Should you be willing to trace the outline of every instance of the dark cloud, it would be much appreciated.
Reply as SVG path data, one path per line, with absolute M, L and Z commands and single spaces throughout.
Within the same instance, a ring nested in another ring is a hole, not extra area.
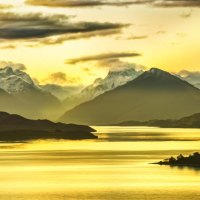
M 62 84 L 60 85 L 65 84 L 75 84 L 80 82 L 80 78 L 78 77 L 70 77 L 65 74 L 66 73 L 60 72 L 56 72 L 51 74 L 47 77 L 47 78 L 42 81 L 42 82 L 47 83 Z
M 161 1 L 157 0 L 153 0 L 155 1 L 152 1 L 152 3 L 154 6 L 161 7 L 200 7 L 200 0 L 159 0 Z
M 14 69 L 18 69 L 23 71 L 26 70 L 26 66 L 24 64 L 20 63 L 16 63 L 9 61 L 0 61 L 0 68 L 10 67 Z
M 144 4 L 150 5 L 156 7 L 200 7 L 200 0 L 128 0 L 130 1 L 126 0 L 26 0 L 27 5 L 28 4 L 40 6 L 59 7 L 86 7 L 105 6 L 125 6 L 137 4 L 137 5 Z
M 106 60 L 108 61 L 112 61 L 116 59 L 123 58 L 132 57 L 141 56 L 141 54 L 140 53 L 132 52 L 122 52 L 118 53 L 109 53 L 94 55 L 82 57 L 71 59 L 66 60 L 65 63 L 68 64 L 74 64 L 82 62 L 97 61 L 102 61 Z
M 46 38 L 52 36 L 59 36 L 63 35 L 64 37 L 57 41 L 58 43 L 63 40 L 70 38 L 75 39 L 83 37 L 91 37 L 96 35 L 96 33 L 103 36 L 106 34 L 114 34 L 121 31 L 121 29 L 128 26 L 127 24 L 114 23 L 86 22 L 73 22 L 70 20 L 72 17 L 64 15 L 44 15 L 40 13 L 24 14 L 17 14 L 9 12 L 0 12 L 0 39 L 14 39 L 12 40 L 21 39 L 37 39 Z
M 106 0 L 26 0 L 27 5 L 28 4 L 40 6 L 58 7 L 87 7 L 104 6 L 126 6 L 137 3 L 136 1 L 128 1 L 120 0 L 122 1 L 116 0 L 110 0 L 112 1 Z

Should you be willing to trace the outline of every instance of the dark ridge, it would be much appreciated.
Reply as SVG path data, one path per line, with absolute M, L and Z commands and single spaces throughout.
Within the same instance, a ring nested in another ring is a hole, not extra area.
M 95 130 L 88 126 L 71 124 L 57 123 L 47 120 L 33 120 L 27 119 L 19 115 L 15 115 L 15 114 L 12 115 L 5 112 L 0 112 L 0 141 L 17 141 L 22 140 L 45 139 L 69 139 L 73 140 L 88 139 L 95 139 L 98 137 L 94 135 L 91 133 L 96 131 Z

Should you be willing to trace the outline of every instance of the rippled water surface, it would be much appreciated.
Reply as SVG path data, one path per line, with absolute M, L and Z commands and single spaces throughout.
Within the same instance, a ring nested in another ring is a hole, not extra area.
M 196 168 L 181 168 L 148 164 L 154 162 L 159 161 L 172 155 L 174 156 L 180 153 L 187 155 L 196 151 L 200 151 L 200 129 L 168 129 L 137 127 L 94 127 L 98 132 L 99 140 L 77 141 L 67 141 L 63 140 L 57 141 L 52 140 L 44 141 L 34 141 L 26 143 L 13 143 L 15 144 L 3 143 L 0 144 L 0 199 L 5 200 L 62 200 L 66 199 L 73 200 L 87 200 L 91 199 L 100 200 L 104 200 L 116 199 L 125 200 L 129 199 L 172 200 L 178 199 L 183 200 L 193 200 L 200 199 L 200 169 Z

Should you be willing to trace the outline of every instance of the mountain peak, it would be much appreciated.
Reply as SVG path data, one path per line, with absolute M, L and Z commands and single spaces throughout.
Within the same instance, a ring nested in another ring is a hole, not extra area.
M 165 71 L 158 68 L 151 68 L 148 72 L 148 73 L 158 76 L 164 74 L 166 75 L 167 73 L 169 76 L 169 73 Z
M 12 67 L 8 66 L 7 66 L 3 68 L 0 68 L 0 88 L 4 90 L 9 93 L 18 93 L 26 91 L 28 91 L 32 88 L 38 88 L 34 83 L 30 76 L 25 72 L 21 70 L 17 69 L 13 69 Z

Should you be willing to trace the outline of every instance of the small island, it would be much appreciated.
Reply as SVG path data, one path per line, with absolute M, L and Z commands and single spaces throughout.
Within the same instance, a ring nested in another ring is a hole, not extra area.
M 27 119 L 19 115 L 11 114 L 4 112 L 0 112 L 0 141 L 2 142 L 13 141 L 11 142 L 18 141 L 30 140 L 41 139 L 63 139 L 74 140 L 93 139 L 97 139 L 97 135 L 96 137 L 94 134 L 92 133 L 97 131 L 88 126 L 72 124 L 57 123 L 47 120 L 35 120 Z
M 152 164 L 156 164 L 163 165 L 175 166 L 179 166 L 196 167 L 200 167 L 200 153 L 198 152 L 196 152 L 186 157 L 181 154 L 178 156 L 176 157 L 178 158 L 171 157 L 159 162 L 155 163 Z

